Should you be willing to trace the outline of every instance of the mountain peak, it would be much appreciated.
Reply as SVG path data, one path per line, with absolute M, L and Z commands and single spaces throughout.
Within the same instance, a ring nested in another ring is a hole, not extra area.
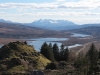
M 68 25 L 66 24 L 71 25 L 76 25 L 72 22 L 67 20 L 59 20 L 47 19 L 41 19 L 37 20 L 31 23 L 45 23 L 54 24 L 59 23 L 57 24 L 62 24 L 65 25 L 63 24 Z
M 30 24 L 27 25 L 31 26 L 45 29 L 56 30 L 64 30 L 69 29 L 76 28 L 76 26 L 75 28 L 76 24 L 70 21 L 66 20 L 60 20 L 46 19 L 41 19 L 37 20 L 33 22 Z
M 0 22 L 11 23 L 12 23 L 12 22 L 8 20 L 0 19 Z

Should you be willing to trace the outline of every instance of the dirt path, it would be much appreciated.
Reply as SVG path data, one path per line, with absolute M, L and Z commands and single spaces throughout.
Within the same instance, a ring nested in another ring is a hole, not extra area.
M 94 43 L 98 41 L 94 41 L 92 42 L 86 43 L 81 49 L 76 52 L 76 56 L 83 50 L 89 45 L 92 43 Z

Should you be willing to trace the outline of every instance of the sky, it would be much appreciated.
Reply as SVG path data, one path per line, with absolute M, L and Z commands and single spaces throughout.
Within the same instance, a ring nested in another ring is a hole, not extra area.
M 68 20 L 73 22 L 77 24 L 81 24 L 94 23 L 100 23 L 100 0 L 0 0 L 0 19 L 11 20 L 9 21 L 24 23 L 30 23 L 36 20 L 42 19 L 46 19 L 61 20 Z

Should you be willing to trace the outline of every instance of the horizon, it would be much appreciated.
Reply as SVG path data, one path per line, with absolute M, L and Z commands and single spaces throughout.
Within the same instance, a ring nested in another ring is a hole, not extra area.
M 63 20 L 67 20 L 73 22 L 73 23 L 81 25 L 82 24 L 89 24 L 100 23 L 99 20 L 100 22 L 100 9 L 99 11 L 100 7 L 100 1 L 98 0 L 93 1 L 95 0 L 47 0 L 49 1 L 43 0 L 42 1 L 34 0 L 36 1 L 32 0 L 20 0 L 22 1 L 18 0 L 17 1 L 11 0 L 1 0 L 0 3 L 0 15 L 1 19 L 8 20 L 13 22 L 24 23 L 30 23 L 36 20 L 43 19 L 47 19 L 60 20 L 58 19 Z
M 73 22 L 68 20 L 65 20 L 63 21 L 68 21 L 73 23 L 77 25 L 81 25 L 90 24 L 100 24 L 100 23 L 87 23 L 81 24 L 77 24 Z M 39 20 L 35 20 L 31 22 L 26 22 L 26 24 L 29 23 L 30 23 L 41 20 L 54 20 L 52 19 L 37 19 Z M 15 22 L 10 20 L 0 19 L 1 20 L 8 21 L 14 23 L 19 23 L 24 24 L 25 22 L 21 22 L 23 23 L 19 22 Z M 56 19 L 58 20 L 62 20 L 64 19 Z

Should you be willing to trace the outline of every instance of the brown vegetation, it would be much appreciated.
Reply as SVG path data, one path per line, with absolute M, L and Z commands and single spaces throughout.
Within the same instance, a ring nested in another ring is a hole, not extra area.
M 0 38 L 0 45 L 10 43 L 8 42 L 13 42 L 18 40 L 19 39 L 7 38 Z
M 70 36 L 70 33 L 66 32 L 59 31 L 49 30 L 42 29 L 34 27 L 25 26 L 20 24 L 16 24 L 4 23 L 0 23 L 0 37 L 3 38 L 30 38 L 43 37 L 66 37 Z

